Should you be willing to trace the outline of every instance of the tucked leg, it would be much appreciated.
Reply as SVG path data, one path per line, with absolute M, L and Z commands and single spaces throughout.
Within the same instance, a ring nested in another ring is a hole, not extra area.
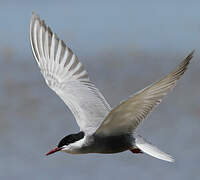
M 144 153 L 138 148 L 134 148 L 129 150 L 133 153 L 139 154 L 137 153 Z

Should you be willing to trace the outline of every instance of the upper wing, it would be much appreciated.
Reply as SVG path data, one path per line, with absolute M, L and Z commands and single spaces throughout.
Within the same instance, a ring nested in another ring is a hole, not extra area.
M 100 92 L 90 80 L 87 73 L 84 69 L 82 64 L 78 60 L 75 54 L 67 47 L 63 41 L 58 38 L 56 34 L 53 33 L 37 15 L 33 13 L 30 25 L 30 39 L 33 53 L 48 86 L 62 99 L 72 112 L 75 117 L 78 124 L 81 130 L 85 132 L 94 132 L 99 126 L 111 109 L 109 105 L 103 96 Z
M 113 135 L 122 133 L 127 132 L 125 133 L 130 133 L 134 131 L 139 124 L 153 109 L 155 107 L 162 101 L 162 99 L 167 93 L 170 90 L 176 85 L 176 81 L 183 75 L 186 70 L 189 63 L 193 56 L 193 52 L 192 52 L 180 63 L 181 64 L 177 67 L 170 73 L 159 81 L 155 83 L 154 83 L 142 90 L 138 92 L 132 97 L 126 101 L 123 102 L 111 111 L 101 125 L 97 130 L 95 133 L 98 135 Z

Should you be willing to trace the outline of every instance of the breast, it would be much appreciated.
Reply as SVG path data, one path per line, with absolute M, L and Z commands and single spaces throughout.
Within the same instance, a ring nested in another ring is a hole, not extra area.
M 112 136 L 106 137 L 94 136 L 93 139 L 94 139 L 90 146 L 90 147 L 94 154 L 95 153 L 106 153 L 104 154 L 111 153 L 117 153 L 125 151 L 131 148 L 132 146 L 132 139 L 133 139 L 131 135 L 130 134 L 126 134 L 124 135 Z

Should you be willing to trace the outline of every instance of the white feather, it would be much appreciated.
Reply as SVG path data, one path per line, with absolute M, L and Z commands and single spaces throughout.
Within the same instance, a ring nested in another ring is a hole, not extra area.
M 75 117 L 77 122 L 80 127 L 80 130 L 89 133 L 94 133 L 111 109 L 110 106 L 100 92 L 90 80 L 88 74 L 79 61 L 75 54 L 67 47 L 63 41 L 58 38 L 56 34 L 51 31 L 50 28 L 45 25 L 44 21 L 40 20 L 39 16 L 33 13 L 30 26 L 30 39 L 33 53 L 38 64 L 41 70 L 41 72 L 48 86 L 62 99 L 72 112 Z
M 163 152 L 156 147 L 152 145 L 152 144 L 148 142 L 143 138 L 142 137 L 137 135 L 136 137 L 135 135 L 135 146 L 136 146 L 143 152 L 156 158 L 170 162 L 174 162 L 175 161 L 173 157 L 168 154 L 164 152 Z

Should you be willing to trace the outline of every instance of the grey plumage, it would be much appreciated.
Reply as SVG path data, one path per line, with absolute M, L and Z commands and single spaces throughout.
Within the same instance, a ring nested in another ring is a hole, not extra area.
M 154 83 L 133 95 L 132 97 L 127 100 L 123 102 L 111 111 L 98 129 L 97 128 L 96 134 L 109 135 L 119 134 L 125 132 L 130 133 L 134 131 L 141 122 L 144 118 L 145 119 L 148 114 L 160 103 L 165 95 L 171 90 L 175 87 L 177 81 L 184 73 L 187 69 L 189 63 L 193 56 L 194 51 L 192 51 L 173 71 L 164 77 L 160 80 Z
M 45 22 L 38 17 L 34 12 L 32 15 L 30 26 L 30 37 L 31 45 L 35 59 L 47 84 L 64 102 L 72 112 L 82 132 L 64 137 L 58 145 L 58 147 L 47 153 L 47 155 L 58 151 L 62 151 L 74 154 L 81 153 L 115 153 L 127 150 L 131 150 L 132 152 L 143 152 L 160 159 L 171 162 L 175 161 L 171 156 L 161 151 L 150 143 L 140 136 L 136 135 L 135 131 L 137 127 L 157 105 L 161 102 L 163 98 L 169 91 L 175 87 L 177 81 L 184 73 L 187 69 L 189 63 L 193 56 L 194 51 L 189 54 L 173 71 L 160 80 L 150 85 L 132 96 L 127 100 L 122 102 L 116 107 L 112 109 L 101 93 L 91 81 L 86 70 L 76 56 L 56 34 L 52 32 L 50 28 L 46 26 Z M 133 150 L 138 148 L 138 151 Z

